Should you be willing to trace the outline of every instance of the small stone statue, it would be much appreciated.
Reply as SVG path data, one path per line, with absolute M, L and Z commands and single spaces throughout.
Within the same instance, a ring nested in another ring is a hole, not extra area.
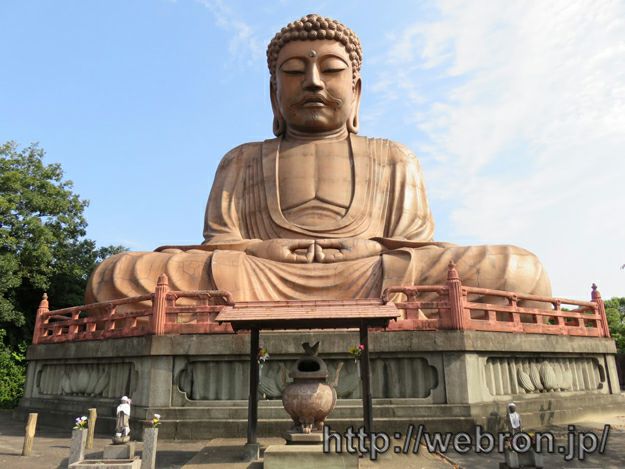
M 516 404 L 512 402 L 508 404 L 508 411 L 506 421 L 509 431 L 513 435 L 522 431 L 520 414 L 516 410 Z
M 129 425 L 130 409 L 131 400 L 126 396 L 121 397 L 121 403 L 117 406 L 116 413 L 116 422 L 115 433 L 112 439 L 113 444 L 123 444 L 130 441 L 130 429 Z

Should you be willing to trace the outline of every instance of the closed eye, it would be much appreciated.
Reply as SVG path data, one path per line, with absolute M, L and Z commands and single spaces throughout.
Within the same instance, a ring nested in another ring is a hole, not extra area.
M 285 73 L 289 75 L 300 75 L 305 73 L 306 65 L 302 59 L 296 58 L 291 59 L 287 60 L 280 66 L 280 70 Z
M 323 60 L 321 66 L 322 73 L 326 73 L 333 74 L 342 72 L 344 70 L 348 69 L 348 64 L 340 58 L 334 56 L 330 56 Z
M 346 69 L 344 68 L 327 68 L 322 70 L 323 73 L 337 73 L 341 72 Z

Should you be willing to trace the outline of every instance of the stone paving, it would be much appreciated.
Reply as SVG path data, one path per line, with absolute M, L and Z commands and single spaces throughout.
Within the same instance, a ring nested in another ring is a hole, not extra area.
M 184 465 L 184 469 L 218 468 L 231 469 L 262 469 L 262 461 L 251 463 L 245 463 L 240 461 L 244 439 L 227 438 L 211 440 L 191 461 Z M 417 456 L 388 454 L 380 457 L 379 461 L 373 462 L 365 457 L 360 460 L 359 465 L 361 469 L 438 469 L 450 469 L 454 466 L 438 455 L 425 453 Z M 261 460 L 262 452 L 267 446 L 284 444 L 284 438 L 260 438 L 261 450 Z
M 606 418 L 601 418 L 575 423 L 575 432 L 593 432 L 600 437 L 605 423 L 611 426 L 608 436 L 605 453 L 588 455 L 582 460 L 575 459 L 565 462 L 563 454 L 544 454 L 544 467 L 550 469 L 568 469 L 625 468 L 625 415 L 619 415 Z M 445 455 L 460 467 L 471 468 L 498 469 L 499 462 L 503 462 L 503 455 L 498 453 L 486 454 L 476 454 L 473 450 L 465 454 L 459 454 L 455 452 L 450 452 Z M 552 425 L 539 430 L 552 432 L 556 438 L 556 447 L 565 445 L 567 438 L 567 425 Z
M 32 456 L 26 457 L 21 457 L 24 433 L 24 423 L 16 421 L 11 418 L 11 411 L 0 410 L 0 469 L 35 469 L 66 468 L 71 440 L 71 427 L 73 422 L 69 421 L 67 429 L 61 429 L 38 425 L 34 443 Z M 191 459 L 206 445 L 206 441 L 173 441 L 161 440 L 158 444 L 157 464 L 158 468 L 176 469 L 180 468 Z M 110 443 L 111 439 L 100 435 L 96 435 L 93 450 L 86 450 L 85 454 L 88 459 L 102 458 L 103 448 Z M 142 442 L 137 442 L 136 448 L 139 456 L 142 449 Z
M 23 469 L 66 468 L 70 444 L 71 428 L 64 430 L 38 425 L 32 456 L 20 457 L 23 440 L 24 423 L 13 420 L 10 411 L 0 411 L 0 468 Z M 178 469 L 222 468 L 227 469 L 262 469 L 262 461 L 251 463 L 241 461 L 244 438 L 219 438 L 208 441 L 184 441 L 158 440 L 157 468 Z M 450 452 L 444 457 L 423 450 L 417 455 L 401 455 L 390 453 L 382 456 L 376 463 L 365 457 L 360 460 L 360 468 L 365 469 L 441 469 L 455 467 L 497 469 L 504 456 L 496 452 L 486 455 L 473 452 L 462 454 Z M 624 415 L 576 423 L 576 431 L 593 431 L 600 434 L 605 422 L 611 425 L 605 453 L 589 455 L 584 461 L 574 460 L 566 462 L 561 454 L 545 455 L 545 468 L 580 469 L 603 468 L 625 468 L 625 411 Z M 86 451 L 87 459 L 101 458 L 103 449 L 111 440 L 99 435 L 94 442 L 94 449 Z M 556 435 L 556 444 L 565 443 L 567 426 L 552 426 L 547 428 Z M 260 438 L 261 450 L 270 445 L 283 443 L 282 438 Z M 142 443 L 137 442 L 137 454 L 141 455 Z

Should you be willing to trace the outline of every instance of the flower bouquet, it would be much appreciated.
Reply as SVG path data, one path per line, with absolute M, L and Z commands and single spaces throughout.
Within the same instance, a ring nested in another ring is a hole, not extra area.
M 259 347 L 257 357 L 258 362 L 259 366 L 259 381 L 262 373 L 262 369 L 266 361 L 268 361 L 270 357 L 267 348 L 263 347 Z
M 85 416 L 81 416 L 83 417 L 77 417 L 75 420 L 75 424 L 73 428 L 74 430 L 87 429 L 88 421 L 87 417 Z

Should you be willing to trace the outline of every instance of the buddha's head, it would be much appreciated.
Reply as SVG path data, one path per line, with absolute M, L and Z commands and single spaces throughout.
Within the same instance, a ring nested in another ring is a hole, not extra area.
M 333 134 L 344 130 L 355 133 L 358 129 L 358 116 L 361 88 L 360 71 L 362 52 L 359 39 L 351 30 L 336 20 L 311 14 L 287 25 L 278 32 L 269 44 L 267 51 L 268 64 L 271 76 L 270 85 L 271 102 L 274 115 L 273 131 L 276 136 L 284 134 L 287 129 L 302 134 Z

